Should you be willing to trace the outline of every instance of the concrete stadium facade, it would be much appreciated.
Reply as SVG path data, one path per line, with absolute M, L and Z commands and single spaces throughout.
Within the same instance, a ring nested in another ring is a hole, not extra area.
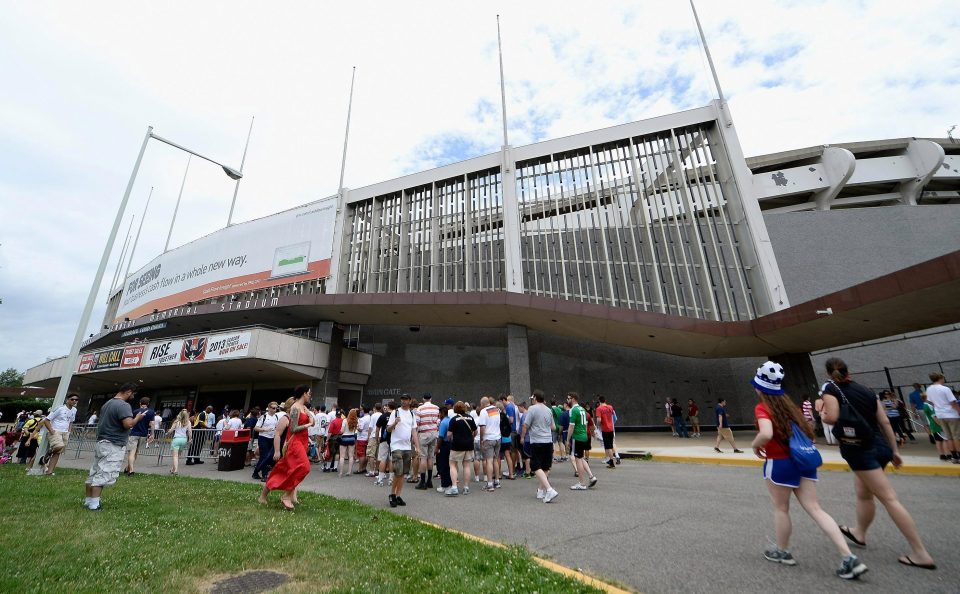
M 535 386 L 558 396 L 567 390 L 604 395 L 617 405 L 622 426 L 659 426 L 665 397 L 694 398 L 705 408 L 726 397 L 737 419 L 749 422 L 752 393 L 745 381 L 764 357 L 780 357 L 793 371 L 793 392 L 814 390 L 816 379 L 812 364 L 839 347 L 856 364 L 878 369 L 892 359 L 922 363 L 951 359 L 960 344 L 960 314 L 941 304 L 893 329 L 908 330 L 891 338 L 882 320 L 825 330 L 818 341 L 764 338 L 756 328 L 846 288 L 960 252 L 960 146 L 951 140 L 899 139 L 810 148 L 744 159 L 734 127 L 717 102 L 702 108 L 519 147 L 337 194 L 328 273 L 322 277 L 187 302 L 131 320 L 115 320 L 122 292 L 112 294 L 103 330 L 86 342 L 84 354 L 113 353 L 131 364 L 78 372 L 73 387 L 97 403 L 117 382 L 137 379 L 152 387 L 156 404 L 251 406 L 279 397 L 295 383 L 314 383 L 314 393 L 349 406 L 388 399 L 406 391 L 476 401 L 482 394 L 527 394 Z M 245 345 L 231 357 L 150 367 L 140 347 L 199 337 L 219 345 L 228 340 Z M 50 386 L 60 376 L 57 359 L 27 371 L 27 383 Z M 802 315 L 814 334 L 823 326 L 810 305 Z

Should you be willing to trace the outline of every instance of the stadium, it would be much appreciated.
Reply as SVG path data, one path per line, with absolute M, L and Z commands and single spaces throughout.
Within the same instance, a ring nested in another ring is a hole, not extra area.
M 287 396 L 294 384 L 311 383 L 316 397 L 349 406 L 426 393 L 476 402 L 482 394 L 511 393 L 525 398 L 534 387 L 556 396 L 572 389 L 591 398 L 600 393 L 617 406 L 621 427 L 648 428 L 662 425 L 664 398 L 692 398 L 708 408 L 725 397 L 736 422 L 751 420 L 752 391 L 743 382 L 766 357 L 785 363 L 791 395 L 815 392 L 824 356 L 840 352 L 877 387 L 924 381 L 929 364 L 941 365 L 950 380 L 960 373 L 955 357 L 960 338 L 960 143 L 947 139 L 903 138 L 811 147 L 745 158 L 725 104 L 716 101 L 700 108 L 517 147 L 359 188 L 249 222 L 233 225 L 160 255 L 121 282 L 110 297 L 102 329 L 85 341 L 70 389 L 81 394 L 81 415 L 94 411 L 123 381 L 141 381 L 160 412 L 185 407 L 246 408 Z M 61 357 L 28 369 L 25 384 L 55 387 L 67 361 Z M 878 371 L 891 366 L 910 368 L 899 375 Z

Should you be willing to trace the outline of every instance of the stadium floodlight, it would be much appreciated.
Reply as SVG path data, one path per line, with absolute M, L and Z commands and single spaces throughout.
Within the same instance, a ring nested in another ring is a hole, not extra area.
M 67 357 L 54 399 L 52 411 L 63 404 L 78 363 L 80 350 L 105 271 L 117 234 L 149 140 L 152 138 L 220 166 L 226 175 L 235 180 L 242 178 L 241 172 L 164 138 L 154 134 L 152 126 L 148 126 L 136 161 L 117 212 L 115 220 L 102 254 L 101 259 L 77 328 L 70 352 Z M 43 474 L 43 466 L 40 461 L 46 451 L 48 440 L 41 438 L 46 431 L 45 427 L 41 434 L 40 444 L 33 467 L 27 473 L 35 476 Z
M 243 176 L 242 172 L 221 163 L 171 141 L 155 134 L 151 133 L 150 137 L 168 145 L 179 149 L 192 155 L 217 165 L 222 169 L 227 176 L 234 180 L 240 180 Z

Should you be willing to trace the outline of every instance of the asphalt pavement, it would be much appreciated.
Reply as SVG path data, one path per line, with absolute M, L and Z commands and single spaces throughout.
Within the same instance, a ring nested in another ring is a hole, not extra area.
M 791 568 L 766 561 L 761 554 L 773 538 L 772 514 L 766 490 L 758 468 L 628 460 L 611 471 L 595 460 L 593 466 L 600 482 L 590 491 L 569 491 L 575 479 L 569 463 L 557 464 L 550 478 L 561 495 L 549 505 L 535 499 L 536 480 L 505 481 L 501 490 L 490 493 L 472 489 L 469 495 L 448 498 L 434 491 L 417 491 L 408 483 L 402 492 L 408 506 L 391 510 L 387 504 L 388 490 L 359 475 L 341 478 L 315 467 L 300 488 L 360 501 L 390 512 L 405 514 L 498 542 L 523 545 L 540 556 L 642 592 L 863 592 L 960 592 L 960 524 L 957 520 L 960 486 L 956 477 L 888 475 L 904 504 L 910 510 L 939 569 L 935 572 L 898 565 L 896 556 L 909 552 L 908 546 L 881 507 L 868 535 L 868 549 L 855 551 L 870 569 L 858 582 L 846 582 L 834 576 L 840 554 L 793 500 L 794 532 L 790 548 L 799 564 Z M 825 471 L 818 485 L 821 505 L 841 524 L 854 523 L 853 476 L 848 472 Z M 261 484 L 251 479 L 249 470 L 218 473 L 215 463 L 181 468 L 184 475 L 251 482 L 251 510 Z M 155 466 L 156 458 L 148 457 L 137 471 L 167 473 L 168 467 Z M 63 466 L 82 468 L 89 465 L 86 455 L 77 460 L 63 460 Z

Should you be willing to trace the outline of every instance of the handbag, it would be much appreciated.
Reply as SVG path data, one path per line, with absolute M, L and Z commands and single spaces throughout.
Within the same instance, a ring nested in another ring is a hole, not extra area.
M 790 457 L 795 466 L 802 472 L 815 470 L 823 464 L 822 456 L 808 436 L 800 428 L 795 422 L 791 422 L 792 434 L 789 439 L 789 449 Z
M 872 447 L 874 440 L 874 432 L 859 412 L 849 401 L 840 387 L 836 383 L 830 382 L 841 394 L 839 415 L 832 432 L 841 445 L 855 445 L 864 448 Z

